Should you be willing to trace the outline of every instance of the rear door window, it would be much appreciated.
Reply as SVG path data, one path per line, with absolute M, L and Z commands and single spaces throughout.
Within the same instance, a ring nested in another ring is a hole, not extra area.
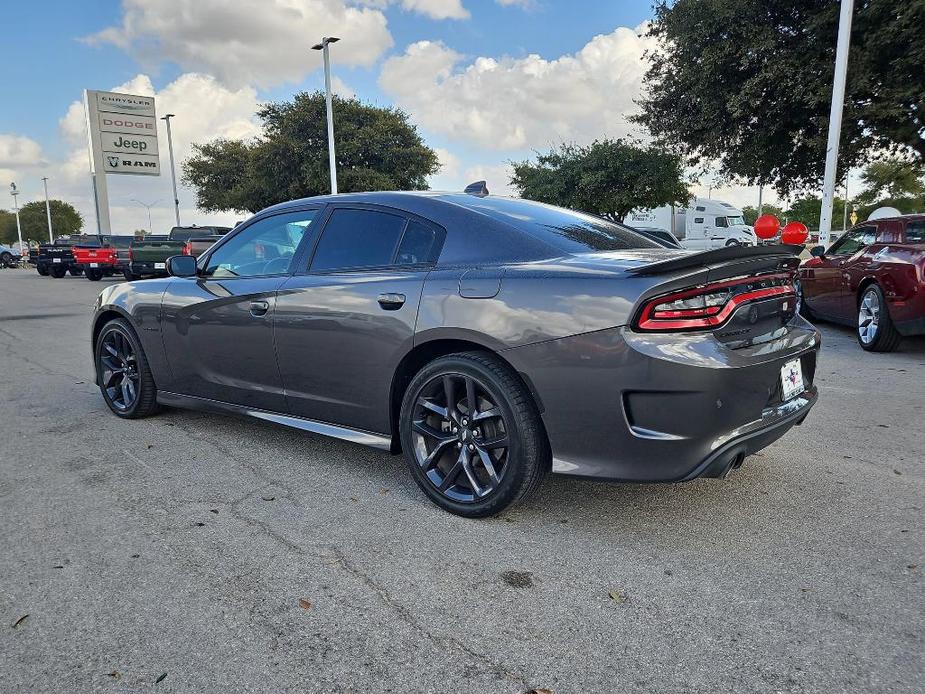
M 406 219 L 400 215 L 374 210 L 341 208 L 333 211 L 324 229 L 311 263 L 311 272 L 320 272 L 345 269 L 380 267 L 392 265 L 406 225 Z M 421 248 L 409 247 L 409 257 Z M 422 245 L 419 239 L 417 245 Z

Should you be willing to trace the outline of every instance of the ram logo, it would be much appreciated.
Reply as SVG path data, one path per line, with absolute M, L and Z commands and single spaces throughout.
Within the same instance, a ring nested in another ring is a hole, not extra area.
M 117 168 L 120 162 L 119 157 L 115 156 L 107 156 L 107 160 L 110 167 Z

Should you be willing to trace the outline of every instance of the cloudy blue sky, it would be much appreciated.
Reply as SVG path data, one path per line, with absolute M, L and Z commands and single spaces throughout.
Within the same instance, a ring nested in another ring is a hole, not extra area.
M 253 112 L 260 101 L 286 99 L 296 92 L 322 87 L 318 53 L 309 49 L 324 34 L 343 38 L 332 48 L 336 90 L 373 103 L 405 108 L 442 159 L 443 169 L 432 181 L 433 188 L 458 189 L 471 180 L 485 177 L 495 191 L 507 190 L 508 162 L 558 143 L 637 134 L 627 120 L 642 87 L 643 53 L 651 45 L 639 28 L 651 15 L 651 0 L 234 0 L 124 0 L 120 2 L 47 0 L 7 4 L 4 10 L 5 33 L 0 49 L 6 76 L 0 108 L 0 182 L 17 181 L 24 202 L 39 196 L 42 176 L 48 176 L 51 194 L 74 203 L 94 226 L 81 101 L 83 88 L 156 95 L 159 113 L 175 112 L 173 129 L 178 158 L 189 155 L 191 144 L 219 136 L 250 137 L 260 131 Z M 109 177 L 113 227 L 126 231 L 146 225 L 147 214 L 132 198 L 155 203 L 155 228 L 170 226 L 170 176 L 157 178 Z M 241 218 L 196 212 L 191 190 L 180 193 L 183 222 L 206 222 Z M 749 188 L 720 190 L 720 195 L 745 205 L 757 194 Z

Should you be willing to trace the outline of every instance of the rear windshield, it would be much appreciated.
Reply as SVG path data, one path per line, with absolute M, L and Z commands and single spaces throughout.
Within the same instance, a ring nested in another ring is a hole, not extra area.
M 135 238 L 131 236 L 113 236 L 109 238 L 109 243 L 112 247 L 119 248 L 129 248 Z
M 568 253 L 576 253 L 647 248 L 661 248 L 661 244 L 648 239 L 625 226 L 591 215 L 530 201 L 507 198 L 495 198 L 487 197 L 473 202 L 468 202 L 468 206 L 498 220 L 513 224 L 534 236 Z

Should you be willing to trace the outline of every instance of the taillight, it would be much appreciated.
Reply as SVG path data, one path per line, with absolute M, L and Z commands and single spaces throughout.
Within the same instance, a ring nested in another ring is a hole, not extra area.
M 711 329 L 724 323 L 739 306 L 746 303 L 786 295 L 795 295 L 792 273 L 771 275 L 741 277 L 659 296 L 647 301 L 639 313 L 635 328 L 645 331 L 669 330 L 673 331 Z

